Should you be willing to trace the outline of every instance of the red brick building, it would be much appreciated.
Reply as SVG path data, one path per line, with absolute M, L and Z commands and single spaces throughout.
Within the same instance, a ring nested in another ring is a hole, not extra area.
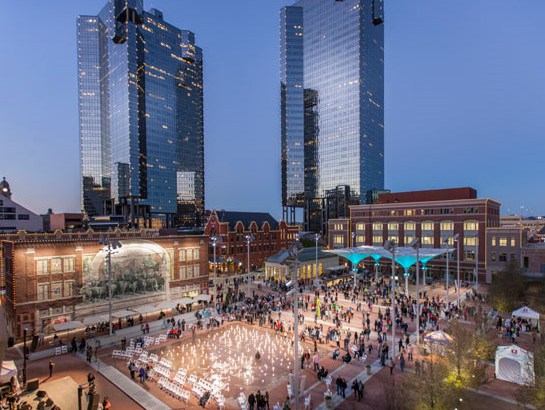
M 476 251 L 478 247 L 479 282 L 484 282 L 486 278 L 486 229 L 490 227 L 498 227 L 500 218 L 500 203 L 487 198 L 478 198 L 475 189 L 461 188 L 379 194 L 378 204 L 350 206 L 350 218 L 330 220 L 328 241 L 331 248 L 366 245 L 382 246 L 387 239 L 394 239 L 399 246 L 407 246 L 415 237 L 420 238 L 421 246 L 434 248 L 447 247 L 445 241 L 449 242 L 449 246 L 455 249 L 454 262 L 450 264 L 450 274 L 456 273 L 457 242 L 451 240 L 456 233 L 460 236 L 460 261 L 461 277 L 473 281 Z M 445 258 L 433 260 L 428 267 L 429 274 L 438 277 L 444 276 Z
M 246 236 L 251 235 L 254 239 L 250 244 L 250 265 L 252 269 L 262 266 L 268 257 L 287 247 L 288 244 L 294 241 L 296 236 L 299 232 L 299 226 L 288 226 L 285 221 L 277 222 L 269 213 L 251 212 L 238 212 L 219 210 L 212 210 L 205 226 L 205 235 L 209 237 L 217 237 L 216 261 L 218 274 L 225 273 L 241 272 L 247 269 L 247 243 Z M 209 253 L 210 265 L 210 272 L 213 272 L 213 247 L 210 243 Z
M 111 241 L 117 240 L 122 246 L 112 254 L 112 274 L 113 310 L 119 310 L 148 305 L 153 306 L 166 299 L 174 301 L 182 297 L 208 293 L 208 239 L 204 236 L 159 236 L 156 231 L 118 231 L 110 233 L 97 233 L 90 231 L 81 233 L 28 234 L 23 232 L 15 235 L 0 235 L 2 286 L 6 289 L 5 302 L 8 332 L 18 338 L 22 336 L 23 326 L 29 328 L 31 332 L 50 332 L 52 324 L 73 320 L 82 320 L 87 316 L 108 313 L 108 274 L 105 247 L 98 242 L 100 238 L 109 237 Z

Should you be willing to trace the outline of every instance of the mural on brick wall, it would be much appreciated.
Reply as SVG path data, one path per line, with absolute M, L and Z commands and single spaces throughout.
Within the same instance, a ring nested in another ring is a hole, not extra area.
M 144 240 L 120 240 L 122 247 L 112 252 L 112 297 L 118 299 L 143 294 L 163 291 L 166 280 L 170 278 L 173 261 L 171 253 L 156 243 Z M 83 255 L 83 285 L 80 291 L 84 298 L 84 303 L 93 303 L 108 300 L 108 274 L 107 253 L 102 251 L 94 255 Z

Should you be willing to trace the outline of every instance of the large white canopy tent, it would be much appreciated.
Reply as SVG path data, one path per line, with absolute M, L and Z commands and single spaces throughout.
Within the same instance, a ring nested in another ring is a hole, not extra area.
M 515 345 L 508 346 L 499 346 L 496 351 L 495 362 L 495 370 L 496 378 L 521 385 L 533 385 L 535 381 L 534 366 L 534 358 L 533 353 L 527 351 Z
M 444 346 L 450 346 L 453 340 L 453 338 L 444 332 L 440 330 L 436 331 L 434 331 L 429 333 L 423 337 L 424 342 L 431 343 L 435 343 Z
M 539 313 L 533 310 L 526 306 L 524 306 L 520 308 L 513 311 L 511 317 L 517 318 L 519 317 L 525 319 L 530 319 L 530 321 L 534 321 L 538 328 L 539 328 L 539 317 L 540 317 Z

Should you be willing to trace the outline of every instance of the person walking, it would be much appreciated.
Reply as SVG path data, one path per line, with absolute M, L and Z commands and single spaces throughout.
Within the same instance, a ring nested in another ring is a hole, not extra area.
M 256 401 L 256 399 L 253 393 L 250 393 L 250 395 L 248 397 L 249 410 L 254 410 L 254 406 Z
M 413 348 L 412 344 L 409 344 L 407 349 L 408 353 L 408 361 L 413 361 L 413 352 L 414 346 Z
M 103 399 L 102 408 L 105 410 L 109 410 L 111 409 L 111 405 L 109 401 L 107 396 Z
M 392 356 L 389 360 L 390 366 L 390 375 L 393 375 L 393 371 L 395 366 L 395 362 L 393 357 Z
M 266 405 L 267 410 L 270 410 L 269 403 L 269 393 L 270 392 L 266 391 L 264 397 L 265 403 L 265 407 Z
M 403 353 L 401 353 L 400 358 L 400 368 L 402 372 L 404 371 L 405 363 L 405 359 Z
M 55 364 L 53 361 L 49 361 L 49 378 L 51 378 L 52 377 Z

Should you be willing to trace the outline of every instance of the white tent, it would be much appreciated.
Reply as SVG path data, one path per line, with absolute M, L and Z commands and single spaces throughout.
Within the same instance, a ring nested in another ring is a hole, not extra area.
M 509 346 L 499 346 L 496 351 L 495 362 L 495 370 L 496 378 L 502 380 L 523 385 L 533 385 L 535 380 L 534 367 L 534 360 L 533 353 L 526 351 L 515 345 L 511 345 Z
M 124 309 L 112 313 L 112 318 L 123 318 L 131 316 L 135 316 L 137 313 L 134 311 L 126 309 Z
M 199 301 L 210 301 L 211 297 L 211 295 L 205 294 L 200 294 L 195 297 L 194 296 L 194 301 L 198 302 Z
M 435 343 L 444 346 L 449 346 L 452 342 L 453 340 L 451 336 L 440 330 L 436 331 L 431 332 L 424 336 L 423 340 L 428 343 Z
M 134 311 L 141 314 L 145 314 L 155 312 L 158 310 L 157 307 L 156 307 L 152 305 L 144 305 L 146 306 L 137 307 L 133 308 Z
M 84 327 L 83 323 L 79 321 L 67 321 L 65 322 L 52 324 L 55 331 L 63 331 L 76 329 Z
M 524 306 L 512 312 L 512 317 L 518 317 L 538 320 L 539 318 L 539 313 L 536 312 L 529 308 L 525 306 Z
M 0 382 L 1 383 L 5 383 L 9 382 L 12 376 L 15 376 L 17 379 L 17 369 L 15 364 L 14 361 L 4 361 L 1 363 Z
M 98 315 L 87 317 L 86 316 L 83 320 L 83 325 L 92 325 L 103 322 L 108 322 L 109 318 L 107 314 L 100 314 L 102 315 Z

